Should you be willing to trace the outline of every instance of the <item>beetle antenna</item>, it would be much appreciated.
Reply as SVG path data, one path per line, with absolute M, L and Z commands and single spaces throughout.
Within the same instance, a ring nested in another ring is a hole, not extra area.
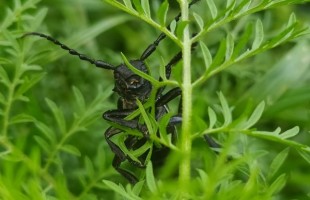
M 96 66 L 97 67 L 112 70 L 116 69 L 114 68 L 116 67 L 104 61 L 100 60 L 96 60 L 78 52 L 75 50 L 70 48 L 64 44 L 53 38 L 51 36 L 36 32 L 30 32 L 25 34 L 20 38 L 22 38 L 30 36 L 38 36 L 46 39 L 61 47 L 62 49 L 66 50 L 72 55 L 78 56 L 80 58 L 78 59 L 84 60 Z
M 154 52 L 161 41 L 165 38 L 166 38 L 166 35 L 163 33 L 161 33 L 158 37 L 153 43 L 148 46 L 142 54 L 140 58 L 140 60 L 144 61 L 147 58 Z M 193 0 L 188 4 L 189 8 L 197 2 L 201 0 Z M 181 14 L 180 12 L 174 19 L 177 23 L 180 20 Z M 169 30 L 170 30 L 170 26 L 169 24 L 166 28 Z

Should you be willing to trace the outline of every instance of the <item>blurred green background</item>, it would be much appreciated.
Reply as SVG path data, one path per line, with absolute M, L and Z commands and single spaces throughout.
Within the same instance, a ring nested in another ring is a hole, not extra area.
M 309 59 L 310 47 L 309 34 L 296 40 L 246 60 L 213 77 L 205 83 L 194 90 L 193 96 L 194 102 L 194 115 L 193 126 L 195 130 L 202 130 L 207 122 L 207 107 L 218 103 L 217 91 L 222 91 L 230 105 L 234 106 L 236 115 L 248 107 L 253 107 L 262 100 L 266 101 L 267 107 L 262 118 L 256 128 L 260 130 L 273 130 L 278 126 L 285 130 L 296 126 L 300 126 L 300 134 L 293 139 L 310 146 L 310 63 Z M 159 34 L 157 30 L 145 23 L 99 0 L 42 0 L 36 7 L 27 11 L 28 16 L 42 11 L 47 12 L 42 22 L 32 26 L 36 30 L 21 30 L 15 25 L 8 28 L 11 32 L 18 33 L 24 31 L 36 31 L 49 34 L 73 48 L 94 58 L 101 59 L 115 65 L 122 62 L 120 52 L 124 53 L 128 58 L 138 58 L 144 50 Z M 29 102 L 14 105 L 13 112 L 23 111 L 52 124 L 56 122 L 45 102 L 46 97 L 53 100 L 63 111 L 66 118 L 70 123 L 75 107 L 75 100 L 72 89 L 73 85 L 80 89 L 87 103 L 94 99 L 98 92 L 106 93 L 108 98 L 104 99 L 102 113 L 107 110 L 116 108 L 118 98 L 115 94 L 109 95 L 114 85 L 112 73 L 96 68 L 70 55 L 48 41 L 31 38 L 26 39 L 35 41 L 35 47 L 29 55 L 40 53 L 41 57 L 35 63 L 41 65 L 46 73 L 43 79 L 30 90 L 27 94 Z M 78 148 L 82 155 L 78 158 L 62 154 L 62 160 L 69 190 L 76 195 L 80 194 L 81 185 L 77 180 L 80 174 L 88 174 L 83 165 L 83 160 L 86 156 L 92 161 L 97 160 L 98 155 L 104 157 L 104 163 L 98 163 L 106 174 L 98 177 L 107 179 L 117 182 L 126 182 L 112 169 L 111 164 L 113 156 L 104 139 L 104 132 L 109 125 L 99 114 L 94 123 L 85 131 L 70 138 L 68 142 Z M 251 21 L 251 17 L 260 17 L 264 24 L 266 38 L 272 36 L 275 30 L 287 22 L 291 12 L 295 12 L 297 19 L 305 26 L 310 26 L 310 3 L 302 5 L 285 6 L 258 13 L 253 16 L 233 22 L 207 35 L 203 40 L 208 46 L 211 51 L 215 51 L 225 32 L 240 33 L 245 21 Z M 281 172 L 289 174 L 287 184 L 281 192 L 279 199 L 309 199 L 310 187 L 310 171 L 309 164 L 292 149 L 287 159 L 281 168 Z M 167 38 L 147 61 L 155 77 L 160 65 L 169 61 L 180 49 Z M 270 142 L 251 138 L 245 149 L 258 148 L 268 151 L 268 155 L 261 160 L 261 165 L 267 167 L 275 155 L 286 146 Z M 11 137 L 17 141 L 24 140 L 26 149 L 30 149 L 35 141 L 29 136 L 37 134 L 32 123 L 24 126 L 17 126 L 10 129 Z M 204 70 L 201 53 L 199 49 L 193 53 L 193 79 L 197 78 Z M 14 8 L 14 1 L 0 0 L 0 23 L 4 18 L 6 14 L 6 8 Z M 110 190 L 92 188 L 93 192 L 108 197 L 114 195 Z M 171 2 L 170 19 L 178 13 L 178 8 L 176 2 Z M 181 70 L 179 64 L 173 71 L 173 79 L 180 80 Z M 195 141 L 193 150 L 201 159 L 199 148 L 203 145 L 201 141 Z M 151 5 L 156 11 L 161 1 L 157 0 L 152 0 Z M 204 5 L 192 8 L 198 12 L 202 12 L 208 8 Z M 5 49 L 0 49 L 0 56 L 6 56 Z

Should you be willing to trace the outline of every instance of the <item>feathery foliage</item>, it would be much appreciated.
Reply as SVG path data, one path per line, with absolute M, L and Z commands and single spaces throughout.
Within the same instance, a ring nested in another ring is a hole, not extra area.
M 189 0 L 169 1 L 132 0 L 76 1 L 65 1 L 15 0 L 11 2 L 0 0 L 0 195 L 1 199 L 161 199 L 309 199 L 310 180 L 309 169 L 310 159 L 310 141 L 309 137 L 310 123 L 309 110 L 310 90 L 308 86 L 310 81 L 310 70 L 309 14 L 305 7 L 309 8 L 309 0 L 233 0 L 225 1 L 201 0 L 188 9 Z M 116 108 L 116 97 L 112 95 L 113 80 L 111 74 L 102 72 L 75 58 L 68 57 L 66 52 L 45 41 L 31 38 L 21 39 L 23 33 L 37 31 L 49 33 L 71 47 L 76 49 L 84 47 L 84 52 L 94 57 L 114 63 L 128 63 L 129 58 L 137 58 L 147 45 L 153 41 L 161 31 L 168 36 L 147 62 L 151 75 L 135 72 L 151 82 L 154 88 L 151 98 L 145 103 L 138 102 L 139 107 L 129 118 L 140 115 L 151 135 L 150 141 L 140 149 L 129 151 L 123 143 L 127 134 L 140 134 L 132 130 L 117 139 L 118 144 L 133 160 L 156 145 L 162 145 L 171 149 L 171 154 L 160 169 L 154 167 L 147 159 L 145 173 L 141 173 L 141 181 L 134 186 L 127 184 L 111 166 L 113 156 L 103 137 L 104 130 L 110 125 L 101 119 L 103 111 Z M 171 111 L 157 122 L 153 113 L 148 113 L 146 108 L 154 106 L 156 90 L 162 86 L 182 88 L 183 122 L 179 128 L 179 141 L 175 145 L 166 130 L 169 119 L 177 109 L 177 102 L 171 102 Z M 183 61 L 173 68 L 172 78 L 167 81 L 164 66 L 180 49 L 183 53 Z M 203 139 L 205 135 L 212 136 L 222 148 L 210 148 Z M 181 10 L 181 22 L 169 22 Z M 194 42 L 200 43 L 195 49 L 190 48 Z

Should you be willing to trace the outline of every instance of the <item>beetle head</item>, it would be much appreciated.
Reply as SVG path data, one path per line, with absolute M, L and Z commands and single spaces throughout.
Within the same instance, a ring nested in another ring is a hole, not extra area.
M 114 91 L 116 92 L 125 99 L 132 100 L 138 98 L 139 100 L 143 100 L 147 98 L 152 88 L 151 84 L 148 80 L 144 79 L 129 69 L 125 64 L 120 64 L 122 65 L 117 66 L 114 71 L 115 84 Z M 129 63 L 137 69 L 143 72 L 148 74 L 149 72 L 144 62 L 140 60 L 134 60 Z

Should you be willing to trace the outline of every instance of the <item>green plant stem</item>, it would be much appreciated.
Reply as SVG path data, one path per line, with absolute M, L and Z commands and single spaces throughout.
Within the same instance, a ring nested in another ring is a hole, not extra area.
M 192 104 L 192 96 L 191 73 L 191 41 L 189 27 L 188 25 L 183 32 L 183 44 L 182 48 L 183 58 L 183 82 L 182 87 L 183 91 L 182 95 L 182 103 L 183 107 L 182 116 L 183 120 L 182 121 L 182 131 L 180 141 L 180 147 L 182 154 L 179 170 L 179 179 L 182 189 L 183 193 L 186 193 L 187 185 L 190 181 L 191 175 L 190 170 L 191 172 L 191 159 L 190 155 L 191 151 L 191 126 Z M 188 21 L 189 14 L 188 5 L 188 0 L 180 0 L 181 11 L 182 15 L 182 21 Z
M 287 5 L 287 2 L 283 1 L 281 2 L 279 2 L 271 4 L 270 3 L 268 4 L 267 2 L 258 4 L 258 5 L 251 8 L 246 9 L 238 14 L 226 15 L 228 16 L 224 17 L 218 16 L 209 26 L 205 26 L 203 30 L 196 35 L 193 39 L 194 42 L 199 41 L 201 37 L 208 33 L 209 32 L 213 31 L 213 30 L 223 26 L 223 25 L 242 17 L 246 16 L 265 10 L 283 5 Z
M 111 0 L 105 0 L 105 1 L 113 6 L 118 8 L 128 13 L 133 16 L 137 17 L 137 18 L 141 19 L 149 24 L 162 32 L 179 46 L 181 47 L 182 45 L 180 42 L 180 40 L 164 26 L 162 26 L 157 23 L 148 16 L 140 13 L 134 10 L 135 9 L 130 9 L 123 4 L 119 2 Z
M 59 150 L 60 152 L 61 147 L 65 144 L 69 137 L 76 133 L 78 130 L 78 128 L 77 128 L 80 122 L 79 120 L 78 122 L 74 123 L 74 124 L 67 133 L 66 132 L 63 138 L 62 136 L 62 138 L 51 153 L 43 169 L 44 174 L 45 173 L 48 173 L 48 170 L 50 166 L 53 162 L 58 152 Z
M 81 124 L 85 121 L 90 114 L 91 111 L 85 111 L 83 115 L 79 118 L 75 120 L 74 121 L 69 129 L 66 133 L 63 133 L 64 136 L 63 136 L 59 142 L 55 147 L 53 151 L 50 153 L 46 163 L 44 166 L 43 171 L 44 173 L 48 173 L 48 171 L 51 165 L 54 161 L 54 160 L 57 155 L 57 154 L 65 144 L 70 137 L 78 132 L 82 130 Z M 94 107 L 94 105 L 90 105 L 90 108 Z
M 6 138 L 7 136 L 8 129 L 9 123 L 9 118 L 10 112 L 12 105 L 14 91 L 15 89 L 15 85 L 12 84 L 11 87 L 8 88 L 8 90 L 7 103 L 4 110 L 3 111 L 3 126 L 1 132 L 1 137 Z
M 89 192 L 92 188 L 95 188 L 97 184 L 102 182 L 102 180 L 109 176 L 113 175 L 114 171 L 114 167 L 113 169 L 112 167 L 107 170 L 105 170 L 99 171 L 99 174 L 96 174 L 92 177 L 91 178 L 87 185 L 85 186 L 83 190 L 75 200 L 85 199 L 85 197 Z
M 20 69 L 23 58 L 21 58 L 18 62 L 16 66 L 14 75 L 13 79 L 11 83 L 8 87 L 8 92 L 6 101 L 7 101 L 3 111 L 3 126 L 1 132 L 1 137 L 6 138 L 8 133 L 9 121 L 11 109 L 15 99 L 14 98 L 14 94 L 17 86 L 18 86 L 22 73 Z

